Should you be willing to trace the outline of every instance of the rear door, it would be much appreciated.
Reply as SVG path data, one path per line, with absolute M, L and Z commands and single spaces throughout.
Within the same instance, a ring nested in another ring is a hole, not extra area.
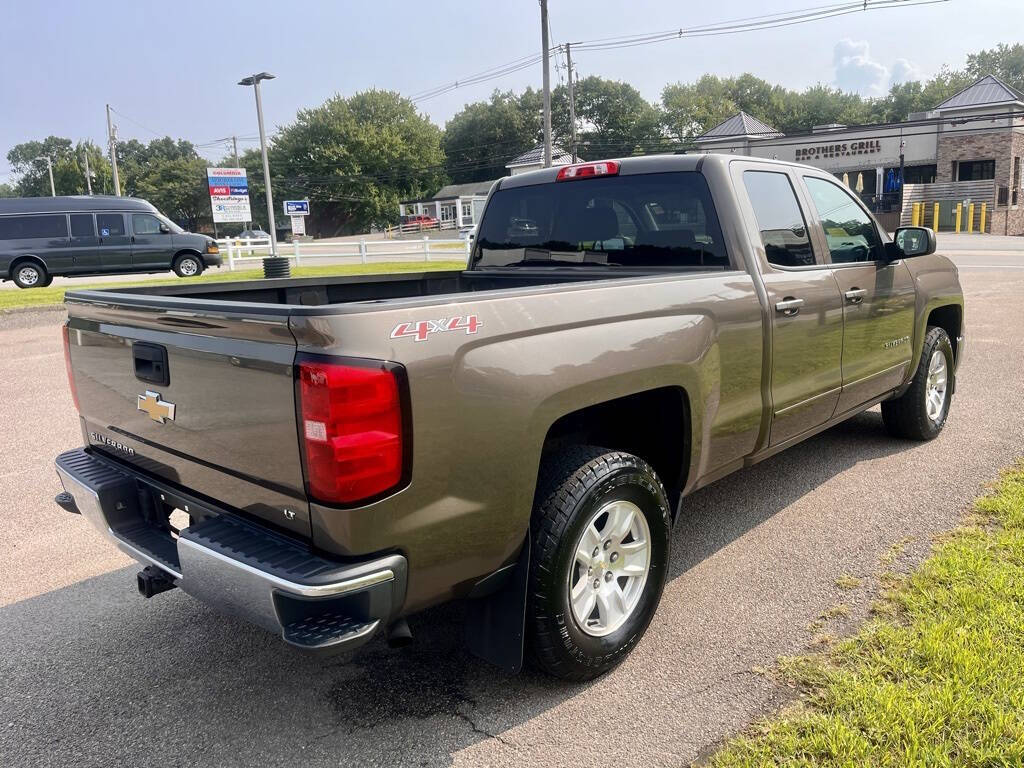
M 777 445 L 826 422 L 833 416 L 841 391 L 841 363 L 843 332 L 843 306 L 837 283 L 822 254 L 814 247 L 792 172 L 781 165 L 778 170 L 747 163 L 734 163 L 733 172 L 739 190 L 745 192 L 749 205 L 746 213 L 754 242 L 759 243 L 758 256 L 768 299 L 772 330 L 771 389 L 773 415 L 770 438 L 770 445 Z
M 181 488 L 306 538 L 311 533 L 297 433 L 293 369 L 295 341 L 287 326 L 287 311 L 276 314 L 224 310 L 208 313 L 192 306 L 187 312 L 151 304 L 149 298 L 104 296 L 97 302 L 68 298 L 70 357 L 84 431 L 90 446 Z
M 72 270 L 77 271 L 95 271 L 100 269 L 99 239 L 96 233 L 94 215 L 90 213 L 72 213 L 70 217 L 71 233 L 71 247 L 73 258 Z
M 132 233 L 132 263 L 134 268 L 140 269 L 161 267 L 166 268 L 170 266 L 173 249 L 172 236 L 169 230 L 161 231 L 168 228 L 156 216 L 146 213 L 132 213 L 130 217 Z
M 126 271 L 132 269 L 132 249 L 131 238 L 128 232 L 124 213 L 96 213 L 96 223 L 99 243 L 98 248 L 101 271 Z
M 836 412 L 848 411 L 899 386 L 906 377 L 912 357 L 916 296 L 913 278 L 904 260 L 889 261 L 885 257 L 883 240 L 873 219 L 858 201 L 842 185 L 817 176 L 804 175 L 803 179 L 815 218 L 815 227 L 831 261 L 833 271 L 843 298 L 844 332 L 842 359 L 842 391 Z

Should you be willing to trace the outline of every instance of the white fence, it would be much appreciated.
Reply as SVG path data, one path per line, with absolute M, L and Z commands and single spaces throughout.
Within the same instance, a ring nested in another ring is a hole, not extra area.
M 366 240 L 334 242 L 300 242 L 278 243 L 278 256 L 287 258 L 295 265 L 323 263 L 345 264 L 455 260 L 468 260 L 471 246 L 471 240 L 430 240 L 429 235 L 415 240 Z M 217 242 L 229 270 L 256 266 L 271 253 L 269 238 L 255 239 L 223 238 Z

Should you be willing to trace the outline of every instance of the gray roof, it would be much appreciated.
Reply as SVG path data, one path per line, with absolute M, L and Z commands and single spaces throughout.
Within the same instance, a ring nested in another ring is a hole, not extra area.
M 533 165 L 543 163 L 544 145 L 540 144 L 515 158 L 507 163 L 505 167 L 510 167 L 524 165 Z M 560 147 L 552 144 L 552 163 L 571 163 L 572 159 L 571 155 Z
M 114 210 L 125 210 L 155 212 L 156 208 L 144 199 L 103 195 L 77 195 L 73 196 L 8 198 L 0 198 L 0 214 L 27 213 L 60 213 L 72 211 Z
M 715 126 L 699 136 L 696 141 L 705 140 L 721 139 L 733 137 L 749 137 L 753 138 L 770 137 L 779 137 L 785 135 L 745 112 L 741 111 Z
M 1022 102 L 1022 94 L 993 75 L 986 75 L 937 106 L 937 110 L 961 108 L 1011 102 Z
M 460 184 L 451 184 L 444 186 L 428 199 L 435 200 L 439 200 L 452 199 L 460 197 L 483 196 L 487 195 L 494 180 Z

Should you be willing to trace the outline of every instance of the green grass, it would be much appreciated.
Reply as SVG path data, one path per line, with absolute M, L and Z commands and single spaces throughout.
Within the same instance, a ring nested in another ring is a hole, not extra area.
M 142 276 L 137 281 L 109 282 L 104 283 L 90 282 L 86 279 L 63 285 L 21 290 L 0 290 L 0 313 L 12 309 L 26 307 L 43 307 L 63 303 L 65 290 L 112 289 L 141 285 L 169 285 L 248 280 L 263 277 L 260 269 L 230 272 L 222 268 L 209 271 L 197 278 L 158 277 Z M 434 270 L 451 270 L 464 268 L 465 260 L 455 261 L 408 262 L 397 262 L 325 266 L 303 266 L 292 269 L 292 277 L 310 277 L 340 275 L 377 274 Z
M 840 642 L 825 653 L 781 661 L 780 675 L 805 693 L 799 704 L 748 729 L 708 760 L 716 768 L 762 766 L 1024 766 L 1024 464 L 1005 472 L 992 493 L 978 500 L 970 524 L 943 538 L 929 559 L 905 579 L 891 579 L 880 603 L 885 606 L 855 637 Z

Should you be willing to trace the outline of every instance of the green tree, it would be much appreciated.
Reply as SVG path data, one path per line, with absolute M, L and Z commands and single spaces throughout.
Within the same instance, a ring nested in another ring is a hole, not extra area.
M 0 198 L 9 198 L 16 197 L 17 193 L 15 189 L 12 185 L 5 183 L 0 183 Z
M 145 172 L 134 181 L 136 195 L 147 200 L 168 216 L 191 230 L 197 230 L 201 224 L 213 220 L 206 174 L 207 162 L 199 157 L 173 159 L 157 157 L 145 165 Z
M 662 91 L 663 124 L 667 133 L 676 140 L 684 140 L 700 135 L 740 110 L 740 105 L 733 101 L 727 80 L 707 74 L 692 84 L 677 83 L 666 85 Z M 767 118 L 752 112 L 755 116 L 763 120 Z
M 318 107 L 299 111 L 295 122 L 282 128 L 275 134 L 269 155 L 275 196 L 308 197 L 312 202 L 309 229 L 316 236 L 332 236 L 397 222 L 399 200 L 434 192 L 445 180 L 440 129 L 417 111 L 412 102 L 392 91 L 370 90 L 345 98 L 337 95 Z M 261 171 L 249 181 L 263 182 Z
M 659 108 L 646 101 L 637 89 L 627 83 L 594 76 L 589 76 L 579 81 L 575 88 L 578 154 L 592 158 L 626 155 L 657 149 L 663 142 L 661 127 L 662 120 Z M 564 149 L 569 150 L 570 133 L 567 86 L 559 86 L 552 92 L 552 132 L 554 140 Z
M 512 158 L 530 149 L 538 143 L 542 127 L 539 99 L 535 91 L 529 90 L 518 97 L 512 92 L 493 91 L 490 100 L 468 104 L 448 121 L 445 127 L 443 139 L 446 172 L 453 182 L 458 183 L 491 180 L 507 174 L 505 164 Z
M 84 168 L 84 158 L 88 153 L 90 169 L 93 179 L 93 192 L 97 194 L 111 191 L 109 164 L 102 152 L 94 143 L 86 141 L 75 144 L 68 138 L 51 136 L 41 141 L 31 141 L 18 144 L 8 152 L 7 158 L 13 169 L 20 177 L 15 186 L 17 196 L 46 196 L 51 194 L 46 160 L 36 159 L 49 156 L 53 164 L 54 187 L 57 195 L 85 194 L 87 190 Z
M 986 49 L 968 56 L 965 73 L 970 80 L 975 80 L 989 74 L 995 75 L 1009 85 L 1024 92 L 1024 44 L 1016 43 L 1011 46 L 1002 43 L 993 49 Z

